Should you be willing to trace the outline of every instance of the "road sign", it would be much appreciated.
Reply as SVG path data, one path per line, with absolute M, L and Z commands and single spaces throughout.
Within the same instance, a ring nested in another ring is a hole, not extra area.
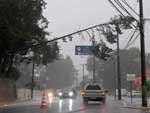
M 83 45 L 78 45 L 80 46 L 75 46 L 75 55 L 93 55 L 95 52 L 95 46 Z
M 135 74 L 127 74 L 127 81 L 134 81 L 135 79 Z

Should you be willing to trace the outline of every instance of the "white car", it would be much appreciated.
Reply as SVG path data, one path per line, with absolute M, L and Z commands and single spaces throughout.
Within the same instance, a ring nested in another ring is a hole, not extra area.
M 82 95 L 84 104 L 85 104 L 89 103 L 87 102 L 91 100 L 92 101 L 99 101 L 105 103 L 106 99 L 106 95 L 107 91 L 103 89 L 102 85 L 97 83 L 89 83 L 91 84 L 86 84 L 84 88 L 83 87 Z

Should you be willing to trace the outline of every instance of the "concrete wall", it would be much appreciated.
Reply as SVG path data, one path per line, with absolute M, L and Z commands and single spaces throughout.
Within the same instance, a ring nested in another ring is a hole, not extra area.
M 22 88 L 18 88 L 17 91 L 17 99 L 20 100 L 30 100 L 31 98 L 31 90 L 30 89 Z M 33 95 L 33 99 L 41 99 L 42 97 L 42 91 L 38 90 L 34 90 Z
M 0 79 L 0 102 L 5 102 L 14 101 L 16 99 L 15 90 L 13 83 L 10 81 L 5 79 L 1 80 L 3 79 Z

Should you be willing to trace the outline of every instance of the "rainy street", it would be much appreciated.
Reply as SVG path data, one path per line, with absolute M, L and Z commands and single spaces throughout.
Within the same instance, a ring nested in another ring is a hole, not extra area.
M 110 96 L 107 97 L 107 100 L 105 104 L 104 104 L 97 102 L 91 101 L 86 105 L 83 104 L 82 99 L 80 96 L 75 99 L 63 99 L 61 100 L 57 99 L 53 100 L 49 99 L 48 105 L 48 109 L 44 111 L 43 112 L 40 108 L 40 100 L 38 100 L 32 101 L 9 105 L 5 105 L 0 111 L 0 113 L 130 113 L 128 112 L 137 113 L 146 113 L 149 111 L 143 111 L 135 109 L 131 109 L 125 108 L 130 102 L 130 99 L 128 98 L 125 99 L 125 101 L 116 101 L 115 102 L 114 97 Z M 133 102 L 139 102 L 139 100 L 135 98 Z
M 0 113 L 150 113 L 150 31 L 150 0 L 0 0 Z

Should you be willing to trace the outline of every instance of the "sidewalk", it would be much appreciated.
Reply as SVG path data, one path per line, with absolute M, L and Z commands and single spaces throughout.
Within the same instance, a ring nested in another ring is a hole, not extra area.
M 0 104 L 0 108 L 10 107 L 19 106 L 29 105 L 34 104 L 40 104 L 40 101 L 38 100 L 34 100 L 36 99 L 32 100 L 31 99 L 29 100 L 18 100 L 12 101 L 8 101 L 1 103 Z
M 110 101 L 106 103 L 109 105 L 109 110 L 111 110 L 107 112 L 110 113 L 108 112 L 112 113 L 110 112 L 113 111 L 113 108 L 115 112 L 116 110 L 116 113 L 150 113 L 150 106 L 148 107 L 142 107 L 141 104 L 141 98 L 133 98 L 133 102 L 131 104 L 131 99 L 129 98 L 123 97 L 122 100 L 116 100 L 118 99 L 114 100 L 116 99 L 112 96 L 110 96 L 109 98 L 108 96 L 108 101 Z M 148 100 L 148 105 L 150 105 L 150 97 Z
M 148 107 L 147 105 L 147 107 L 143 107 L 142 104 L 142 99 L 140 98 L 133 98 L 132 100 L 132 104 L 131 102 L 131 98 L 129 98 L 125 97 L 122 101 L 123 101 L 124 107 L 125 108 L 129 109 L 142 110 L 150 111 L 150 98 L 147 98 Z

